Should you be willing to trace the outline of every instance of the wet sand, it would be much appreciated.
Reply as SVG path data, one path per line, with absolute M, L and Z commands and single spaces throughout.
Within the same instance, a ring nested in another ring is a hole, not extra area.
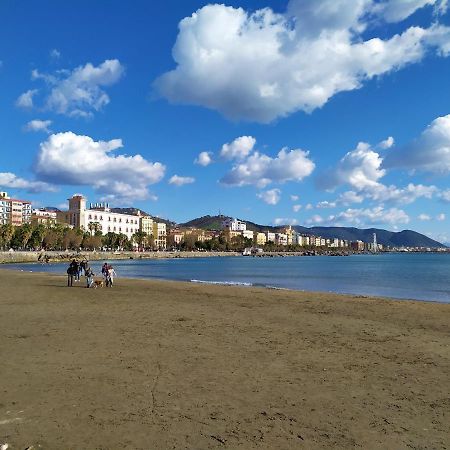
M 208 449 L 213 448 L 316 449 L 323 448 L 404 449 L 444 449 L 449 447 L 450 305 L 261 289 L 119 279 L 113 289 L 85 289 L 83 282 L 67 289 L 65 277 L 0 270 L 0 444 L 7 442 L 12 450 L 35 449 Z

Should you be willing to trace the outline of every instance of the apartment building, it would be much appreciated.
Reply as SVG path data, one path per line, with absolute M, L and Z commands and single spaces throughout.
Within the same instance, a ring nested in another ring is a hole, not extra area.
M 46 225 L 52 225 L 56 223 L 57 221 L 57 212 L 53 210 L 48 210 L 44 208 L 40 208 L 42 209 L 33 209 L 32 212 L 31 219 L 32 223 L 34 223 Z
M 8 196 L 7 192 L 0 192 L 0 224 L 10 224 L 14 226 L 19 226 L 25 223 L 31 222 L 31 217 L 32 213 L 31 202 L 23 200 L 12 198 Z
M 140 216 L 139 221 L 139 230 L 149 236 L 153 235 L 153 228 L 154 220 L 149 216 Z
M 246 231 L 246 222 L 240 221 L 234 218 L 226 218 L 222 223 L 222 227 L 224 230 L 237 231 Z
M 155 247 L 161 250 L 165 250 L 167 246 L 167 237 L 166 224 L 164 223 L 158 222 L 154 222 L 153 225 L 153 233 L 154 243 Z
M 58 221 L 65 223 L 74 227 L 93 233 L 99 231 L 104 235 L 110 232 L 126 235 L 129 240 L 135 232 L 139 231 L 140 225 L 140 220 L 139 216 L 128 214 L 124 214 L 112 212 L 107 203 L 100 203 L 90 204 L 89 208 L 87 207 L 86 198 L 82 195 L 77 194 L 68 199 L 69 207 L 68 211 L 62 211 L 57 213 Z

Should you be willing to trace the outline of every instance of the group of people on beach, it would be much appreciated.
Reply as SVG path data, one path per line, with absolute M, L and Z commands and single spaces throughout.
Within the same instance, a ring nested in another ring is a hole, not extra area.
M 95 274 L 90 266 L 88 261 L 84 260 L 80 261 L 74 258 L 67 269 L 68 281 L 68 287 L 72 287 L 74 281 L 78 283 L 83 272 L 86 279 L 86 288 L 96 287 L 96 282 L 94 278 Z M 103 278 L 100 282 L 100 286 L 104 284 L 107 287 L 112 287 L 114 283 L 114 279 L 116 275 L 114 268 L 109 264 L 105 262 L 102 267 L 101 272 Z

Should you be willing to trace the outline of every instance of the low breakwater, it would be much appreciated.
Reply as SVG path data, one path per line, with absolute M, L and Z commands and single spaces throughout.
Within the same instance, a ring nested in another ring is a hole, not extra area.
M 0 252 L 0 264 L 14 263 L 41 262 L 61 262 L 70 261 L 73 259 L 86 259 L 90 261 L 101 260 L 147 259 L 168 258 L 187 258 L 210 257 L 238 256 L 242 253 L 232 252 L 173 252 L 169 251 L 165 252 L 134 252 L 130 251 L 116 252 L 112 252 L 94 251 L 90 252 L 56 251 L 17 251 L 11 252 L 8 251 L 4 252 Z

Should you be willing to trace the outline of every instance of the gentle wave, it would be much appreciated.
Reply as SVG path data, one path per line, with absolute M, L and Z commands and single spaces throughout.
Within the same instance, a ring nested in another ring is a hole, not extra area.
M 247 282 L 226 281 L 211 281 L 203 280 L 191 279 L 190 282 L 204 284 L 220 285 L 239 286 L 253 286 L 253 283 Z

